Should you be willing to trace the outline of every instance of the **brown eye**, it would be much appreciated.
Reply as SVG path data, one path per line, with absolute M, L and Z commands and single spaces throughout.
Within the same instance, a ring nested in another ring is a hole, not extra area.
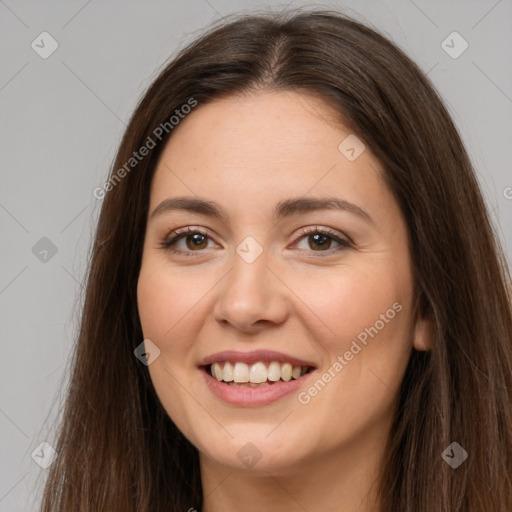
M 211 239 L 208 234 L 197 228 L 186 227 L 188 228 L 179 229 L 173 232 L 160 244 L 162 248 L 176 254 L 186 254 L 194 252 L 199 252 L 204 249 L 208 248 L 208 243 Z M 185 247 L 177 247 L 183 240 L 185 243 Z
M 191 235 L 185 235 L 181 237 L 185 239 L 187 248 L 192 250 L 197 249 L 201 249 L 206 248 L 208 238 L 204 235 L 200 233 L 198 233 Z
M 322 249 L 329 249 L 332 241 L 333 239 L 330 237 L 326 235 L 318 233 L 319 234 L 309 235 L 308 239 L 310 243 L 309 244 L 310 248 L 315 249 L 313 248 L 318 247 Z
M 324 228 L 317 228 L 311 229 L 303 229 L 300 234 L 303 235 L 299 238 L 307 240 L 307 247 L 303 248 L 299 247 L 301 249 L 318 253 L 331 253 L 353 247 L 352 243 L 341 237 L 336 233 Z M 332 248 L 333 240 L 339 246 Z

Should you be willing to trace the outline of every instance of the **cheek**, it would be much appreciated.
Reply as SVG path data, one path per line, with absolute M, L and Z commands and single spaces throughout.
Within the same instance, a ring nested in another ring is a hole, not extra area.
M 187 380 L 190 375 L 189 365 L 193 364 L 189 340 L 195 336 L 193 330 L 198 328 L 198 322 L 191 321 L 197 312 L 196 307 L 201 295 L 193 286 L 185 287 L 178 277 L 148 258 L 141 267 L 137 288 L 138 309 L 144 337 L 156 344 L 160 351 L 159 357 L 147 367 L 156 393 L 166 412 L 183 432 L 191 432 L 190 415 L 184 413 L 190 406 L 187 395 L 183 393 L 183 386 L 188 387 Z M 187 292 L 195 289 L 195 292 Z
M 307 298 L 305 303 L 320 325 L 314 331 L 318 335 L 317 339 L 331 356 L 340 354 L 349 349 L 352 340 L 359 339 L 364 345 L 365 337 L 371 340 L 376 328 L 379 337 L 393 336 L 403 329 L 404 325 L 403 321 L 407 314 L 410 298 L 410 286 L 407 276 L 393 274 L 393 269 L 387 268 L 380 273 L 376 264 L 370 271 L 360 268 L 345 268 L 338 272 L 331 272 L 324 277 L 320 276 L 306 280 L 302 277 L 297 277 L 294 287 L 298 296 Z
M 328 384 L 319 383 L 316 390 L 311 388 L 311 394 L 320 410 L 330 411 L 333 407 L 342 411 L 348 423 L 358 423 L 363 417 L 376 418 L 389 408 L 401 383 L 410 352 L 410 321 L 412 302 L 412 284 L 410 275 L 389 264 L 378 264 L 374 260 L 371 265 L 347 268 L 338 273 L 331 273 L 328 279 L 316 279 L 312 282 L 303 280 L 299 294 L 308 298 L 307 305 L 321 321 L 322 330 L 315 329 L 317 342 L 321 345 L 325 353 L 327 363 L 318 377 Z
M 141 321 L 144 337 L 151 339 L 164 351 L 179 349 L 181 340 L 190 336 L 190 331 L 198 326 L 198 322 L 190 321 L 200 309 L 200 301 L 204 293 L 203 289 L 206 285 L 203 278 L 201 285 L 188 277 L 184 281 L 185 272 L 179 274 L 150 259 L 142 266 L 139 277 L 137 289 L 138 309 Z
M 181 385 L 188 385 L 187 380 L 190 376 L 190 366 L 194 364 L 191 340 L 195 337 L 201 323 L 193 320 L 198 313 L 199 290 L 193 286 L 186 286 L 175 274 L 148 258 L 141 268 L 137 289 L 138 309 L 144 338 L 149 339 L 159 348 L 160 354 L 148 368 L 154 388 L 169 416 L 174 418 L 184 408 Z

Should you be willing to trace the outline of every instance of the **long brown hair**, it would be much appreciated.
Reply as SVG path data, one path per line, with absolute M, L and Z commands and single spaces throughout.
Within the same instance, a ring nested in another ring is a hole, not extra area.
M 111 179 L 149 139 L 155 139 L 155 129 L 167 122 L 168 129 L 147 155 L 109 186 L 104 198 L 90 259 L 82 316 L 60 428 L 54 445 L 59 454 L 48 473 L 41 512 L 159 512 L 200 510 L 203 501 L 197 449 L 178 431 L 157 398 L 146 367 L 133 354 L 143 337 L 137 309 L 136 288 L 140 268 L 151 181 L 158 157 L 171 134 L 169 116 L 193 99 L 199 107 L 213 99 L 260 90 L 296 91 L 321 97 L 331 105 L 334 114 L 373 150 L 385 169 L 385 180 L 399 205 L 408 226 L 416 296 L 424 315 L 432 315 L 435 343 L 429 352 L 413 350 L 397 402 L 395 418 L 388 442 L 380 487 L 382 512 L 510 512 L 512 508 L 512 324 L 510 274 L 463 143 L 438 94 L 423 72 L 399 49 L 375 30 L 333 11 L 301 10 L 293 12 L 245 15 L 222 21 L 181 51 L 159 74 L 139 103 L 126 130 L 111 172 Z M 440 455 L 454 441 L 467 451 L 468 459 L 455 470 Z

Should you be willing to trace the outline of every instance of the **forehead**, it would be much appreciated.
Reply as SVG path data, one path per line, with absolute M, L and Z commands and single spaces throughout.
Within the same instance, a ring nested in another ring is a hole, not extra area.
M 193 153 L 197 156 L 221 159 L 226 162 L 236 159 L 247 164 L 255 154 L 259 159 L 253 164 L 270 162 L 281 156 L 292 161 L 306 155 L 312 158 L 315 148 L 318 152 L 321 146 L 332 144 L 337 148 L 337 141 L 343 133 L 350 133 L 339 122 L 335 125 L 336 114 L 333 108 L 315 97 L 295 92 L 283 91 L 281 92 L 269 92 L 223 98 L 199 106 L 181 122 L 168 144 L 170 150 L 179 145 L 180 150 L 187 151 L 193 149 Z M 289 152 L 291 148 L 295 149 L 293 155 Z
M 168 196 L 197 195 L 242 208 L 271 208 L 279 201 L 293 196 L 322 195 L 336 196 L 365 205 L 387 201 L 379 163 L 367 148 L 354 160 L 350 160 L 340 149 L 340 144 L 353 134 L 337 120 L 339 116 L 330 105 L 313 96 L 292 92 L 274 92 L 225 98 L 197 106 L 178 126 L 172 134 L 159 160 L 153 180 L 151 194 L 151 208 Z

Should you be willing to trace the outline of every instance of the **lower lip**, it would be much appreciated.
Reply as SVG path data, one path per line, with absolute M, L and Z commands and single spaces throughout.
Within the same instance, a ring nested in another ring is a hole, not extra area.
M 224 401 L 231 404 L 245 407 L 268 405 L 286 396 L 298 391 L 307 379 L 314 371 L 312 371 L 301 377 L 287 382 L 283 381 L 259 387 L 250 387 L 232 386 L 213 378 L 205 369 L 201 369 L 207 385 L 212 392 L 219 398 Z

